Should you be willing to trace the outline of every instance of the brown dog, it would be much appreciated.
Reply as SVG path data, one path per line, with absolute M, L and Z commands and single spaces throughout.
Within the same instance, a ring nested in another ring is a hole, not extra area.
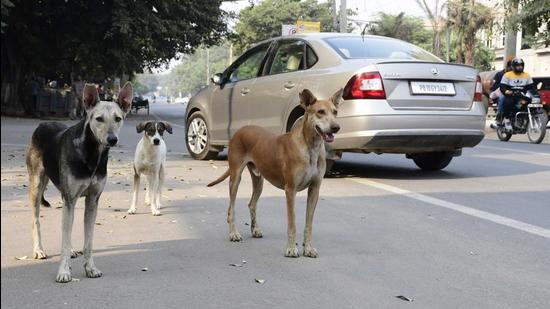
M 319 100 L 306 88 L 299 94 L 302 107 L 306 110 L 303 118 L 289 133 L 278 136 L 258 126 L 246 126 L 238 130 L 230 140 L 228 154 L 228 160 L 229 168 L 222 176 L 208 185 L 210 187 L 230 176 L 230 202 L 228 212 L 229 236 L 231 241 L 238 241 L 243 240 L 234 222 L 234 206 L 243 168 L 248 167 L 252 178 L 253 192 L 249 205 L 252 236 L 258 238 L 263 236 L 256 220 L 256 205 L 262 190 L 264 177 L 273 185 L 286 191 L 288 226 L 288 239 L 285 256 L 290 257 L 299 257 L 298 250 L 296 243 L 296 232 L 294 206 L 297 192 L 308 188 L 306 223 L 304 233 L 303 252 L 304 256 L 317 257 L 317 251 L 312 247 L 311 243 L 313 216 L 318 199 L 320 186 L 325 172 L 325 142 L 331 143 L 334 139 L 334 133 L 338 132 L 340 127 L 336 122 L 337 108 L 342 100 L 342 90 L 338 91 L 330 100 Z

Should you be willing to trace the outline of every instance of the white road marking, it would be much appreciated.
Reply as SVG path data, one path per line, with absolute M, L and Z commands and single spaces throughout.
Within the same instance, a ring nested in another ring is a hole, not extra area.
M 456 211 L 465 214 L 490 221 L 499 224 L 504 225 L 519 230 L 535 235 L 541 236 L 550 240 L 550 230 L 502 216 L 450 202 L 435 198 L 422 194 L 413 192 L 393 186 L 366 179 L 356 178 L 347 179 L 361 184 L 371 186 L 386 191 L 405 196 L 427 203 Z
M 522 153 L 534 155 L 550 156 L 550 153 L 537 152 L 531 151 L 521 150 L 513 149 L 502 147 L 498 147 L 482 145 L 479 145 L 475 147 L 478 148 L 483 148 L 497 150 L 502 151 L 506 151 Z

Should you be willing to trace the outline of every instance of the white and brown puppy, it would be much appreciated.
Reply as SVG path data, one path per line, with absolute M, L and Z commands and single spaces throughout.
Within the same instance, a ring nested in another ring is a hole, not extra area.
M 145 198 L 146 204 L 150 205 L 152 214 L 156 216 L 160 215 L 161 202 L 160 202 L 162 187 L 164 180 L 164 169 L 166 158 L 166 146 L 163 137 L 165 131 L 172 134 L 172 127 L 170 123 L 162 121 L 158 122 L 148 121 L 139 123 L 136 127 L 137 133 L 144 132 L 144 135 L 137 145 L 134 160 L 134 189 L 132 203 L 128 213 L 131 214 L 136 214 L 136 207 L 138 200 L 138 195 L 140 184 L 140 175 L 143 174 L 147 176 L 148 183 L 148 187 Z

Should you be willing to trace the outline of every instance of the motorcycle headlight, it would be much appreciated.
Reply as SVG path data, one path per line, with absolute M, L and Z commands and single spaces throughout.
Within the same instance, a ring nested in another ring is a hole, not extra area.
M 540 98 L 535 97 L 533 98 L 532 99 L 532 103 L 537 104 L 541 102 Z

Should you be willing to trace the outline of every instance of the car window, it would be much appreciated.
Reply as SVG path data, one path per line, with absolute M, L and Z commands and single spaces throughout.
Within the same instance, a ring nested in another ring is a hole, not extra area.
M 300 41 L 282 41 L 277 49 L 277 50 L 273 59 L 269 74 L 274 74 L 290 72 L 296 71 L 302 69 L 303 65 L 302 66 L 304 55 L 304 42 Z
M 248 79 L 256 77 L 268 50 L 269 44 L 266 44 L 253 51 L 243 59 L 241 63 L 236 67 L 232 71 L 229 78 L 229 81 L 232 82 Z
M 325 39 L 334 50 L 339 53 L 342 57 L 347 59 L 351 58 L 384 59 L 396 59 L 417 60 L 443 62 L 438 57 L 416 46 L 403 41 L 391 39 L 382 38 L 364 37 L 359 36 L 355 37 L 335 37 Z
M 307 67 L 308 69 L 312 67 L 318 60 L 318 57 L 310 46 L 307 46 L 306 53 L 307 53 L 306 57 L 307 63 Z

